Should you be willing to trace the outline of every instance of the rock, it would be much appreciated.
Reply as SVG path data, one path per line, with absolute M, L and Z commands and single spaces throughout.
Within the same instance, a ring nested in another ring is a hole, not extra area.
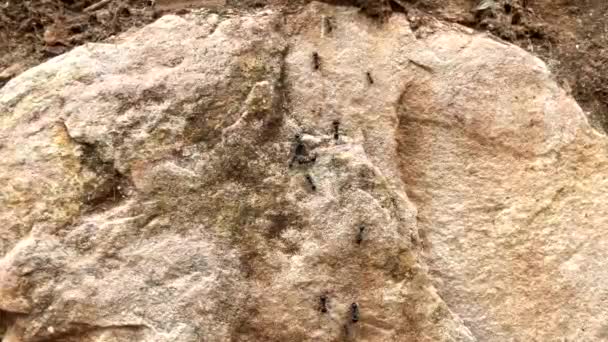
M 0 81 L 7 81 L 9 80 L 23 71 L 25 67 L 21 64 L 20 63 L 16 63 L 4 69 L 0 73 Z
M 43 42 L 48 46 L 58 45 L 57 44 L 67 45 L 67 40 L 69 36 L 69 33 L 64 22 L 60 21 L 55 23 L 48 26 L 45 30 L 43 36 Z
M 1 157 L 9 163 L 2 168 L 3 216 L 9 224 L 3 227 L 0 272 L 0 308 L 12 318 L 6 334 L 8 340 L 30 341 L 44 339 L 130 341 L 311 341 L 345 339 L 388 341 L 403 337 L 423 341 L 474 341 L 473 337 L 435 292 L 420 260 L 415 227 L 415 210 L 406 200 L 390 150 L 395 150 L 385 132 L 395 129 L 396 117 L 392 106 L 398 94 L 349 107 L 347 100 L 362 100 L 367 88 L 357 85 L 363 74 L 352 74 L 356 55 L 381 38 L 397 43 L 413 40 L 403 17 L 394 22 L 395 32 L 377 29 L 354 9 L 338 9 L 315 5 L 283 27 L 281 13 L 269 12 L 212 20 L 168 16 L 140 31 L 120 38 L 116 44 L 85 45 L 27 72 L 7 85 L 0 96 L 0 107 L 3 113 Z M 336 16 L 345 26 L 335 32 L 336 40 L 318 48 L 323 57 L 323 69 L 313 75 L 310 57 L 318 26 L 298 24 L 319 18 L 319 10 Z M 316 159 L 289 167 L 297 133 Z M 360 30 L 362 45 L 334 46 L 354 30 Z M 365 111 L 378 106 L 377 121 L 365 122 Z M 335 117 L 343 121 L 336 141 L 331 125 Z M 360 225 L 366 225 L 365 241 L 357 242 Z M 325 314 L 319 308 L 321 296 L 327 297 Z M 333 63 L 337 73 L 323 80 Z M 353 51 L 353 55 L 340 61 L 334 57 Z M 358 319 L 353 319 L 352 304 L 357 303 Z M 365 55 L 365 63 L 372 63 L 378 56 Z M 327 97 L 328 92 L 340 92 L 334 100 Z M 377 89 L 391 90 L 390 82 Z M 351 83 L 350 87 L 337 87 L 344 81 Z M 357 97 L 343 97 L 354 91 Z
M 479 341 L 602 341 L 608 339 L 605 305 L 608 301 L 607 269 L 608 239 L 603 232 L 608 220 L 607 144 L 605 136 L 590 128 L 579 106 L 554 80 L 546 66 L 539 60 L 512 46 L 478 38 L 462 41 L 457 33 L 430 36 L 425 42 L 434 52 L 433 58 L 443 63 L 429 78 L 411 83 L 400 102 L 399 146 L 402 175 L 409 197 L 418 207 L 418 230 L 424 241 L 429 267 L 441 296 L 452 310 L 460 315 Z
M 357 9 L 313 3 L 290 17 L 272 10 L 223 16 L 202 14 L 181 18 L 169 15 L 137 32 L 127 33 L 109 44 L 87 44 L 21 74 L 0 90 L 0 219 L 0 312 L 6 341 L 392 341 L 550 340 L 559 335 L 589 337 L 601 334 L 601 314 L 592 305 L 604 303 L 595 280 L 605 272 L 599 268 L 601 235 L 576 236 L 560 226 L 557 202 L 518 201 L 515 195 L 531 187 L 547 197 L 559 189 L 558 201 L 576 189 L 580 193 L 572 198 L 601 211 L 600 177 L 603 140 L 590 129 L 576 103 L 562 92 L 541 62 L 518 48 L 472 33 L 460 27 L 436 23 L 422 40 L 412 34 L 405 15 L 395 14 L 381 24 L 359 13 Z M 578 273 L 571 287 L 549 269 L 543 269 L 535 252 L 555 255 L 549 262 L 571 259 L 562 272 Z M 488 210 L 485 200 L 513 193 L 509 207 Z M 589 320 L 585 333 L 571 330 L 566 314 Z M 538 229 L 522 225 L 534 204 L 549 206 L 534 217 Z M 549 295 L 582 299 L 576 304 L 559 302 L 554 312 L 541 311 L 552 305 Z M 322 29 L 326 17 L 332 17 L 332 32 Z M 601 222 L 596 212 L 587 212 L 590 222 Z M 545 272 L 528 283 L 534 269 Z M 587 173 L 571 167 L 588 164 Z M 493 249 L 484 244 L 497 236 Z M 531 311 L 549 316 L 530 318 Z M 501 231 L 486 223 L 497 221 Z M 551 329 L 540 329 L 550 319 Z
M 16 63 L 4 69 L 0 72 L 0 88 L 5 85 L 8 81 L 17 75 L 25 70 L 25 66 L 20 63 Z

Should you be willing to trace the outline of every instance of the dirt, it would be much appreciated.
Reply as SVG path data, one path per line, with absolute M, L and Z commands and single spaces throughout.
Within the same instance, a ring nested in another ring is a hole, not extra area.
M 552 38 L 553 44 L 537 53 L 554 66 L 553 70 L 556 74 L 572 92 L 579 103 L 588 113 L 591 120 L 608 132 L 608 0 L 535 0 L 531 5 L 547 27 L 546 31 L 548 36 Z
M 382 14 L 390 9 L 407 12 L 409 17 L 415 19 L 413 28 L 424 23 L 424 18 L 434 17 L 464 25 L 493 34 L 498 38 L 518 45 L 542 58 L 550 67 L 564 88 L 569 90 L 589 116 L 591 122 L 598 128 L 608 131 L 608 1 L 602 0 L 324 0 L 341 5 L 351 4 L 362 8 L 372 15 Z M 89 8 L 101 0 L 0 0 L 0 82 L 0 87 L 11 78 L 28 68 L 86 42 L 102 41 L 121 32 L 150 23 L 164 13 L 186 14 L 191 8 L 204 7 L 217 10 L 226 7 L 250 8 L 273 7 L 287 7 L 291 10 L 309 0 L 112 0 L 97 9 Z
M 144 25 L 154 20 L 158 15 L 146 0 L 118 0 L 110 1 L 96 10 L 92 10 L 88 7 L 99 2 L 99 0 L 5 0 L 0 2 L 0 61 L 0 82 L 4 82 L 22 71 L 47 59 L 64 53 L 74 47 L 87 42 L 101 41 L 111 36 L 133 27 Z

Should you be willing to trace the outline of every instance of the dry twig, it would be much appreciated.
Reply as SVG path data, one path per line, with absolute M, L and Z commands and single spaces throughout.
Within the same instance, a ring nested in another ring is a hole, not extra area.
M 85 8 L 84 11 L 86 13 L 94 11 L 99 9 L 103 7 L 112 1 L 113 0 L 102 0 L 98 2 Z

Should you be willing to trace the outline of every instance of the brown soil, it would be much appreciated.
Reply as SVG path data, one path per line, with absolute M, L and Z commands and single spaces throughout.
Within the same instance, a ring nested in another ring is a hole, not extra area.
M 588 115 L 595 126 L 608 131 L 608 1 L 603 0 L 324 0 L 338 4 L 353 4 L 367 9 L 370 14 L 382 13 L 390 5 L 393 9 L 407 12 L 411 18 L 419 18 L 415 25 L 424 25 L 424 18 L 432 16 L 492 33 L 499 38 L 516 44 L 542 58 L 551 68 L 565 89 L 569 89 Z M 96 4 L 101 0 L 0 0 L 0 86 L 16 74 L 49 58 L 65 52 L 75 46 L 91 41 L 100 41 L 130 28 L 145 25 L 164 13 L 186 13 L 189 8 L 204 7 L 215 9 L 223 7 L 257 7 L 274 6 L 294 8 L 310 0 L 110 0 L 105 6 L 92 10 L 89 6 Z
M 546 48 L 539 54 L 555 66 L 554 71 L 572 90 L 573 95 L 584 109 L 589 112 L 590 118 L 608 132 L 608 0 L 536 0 L 531 3 L 531 8 L 535 10 L 542 21 L 547 27 L 546 32 L 556 43 Z
M 0 2 L 0 85 L 16 74 L 47 59 L 63 53 L 75 46 L 91 41 L 100 41 L 135 26 L 140 26 L 150 22 L 154 19 L 155 13 L 145 0 L 118 0 L 110 1 L 104 6 L 96 10 L 86 9 L 90 6 L 99 2 L 99 0 L 5 0 Z

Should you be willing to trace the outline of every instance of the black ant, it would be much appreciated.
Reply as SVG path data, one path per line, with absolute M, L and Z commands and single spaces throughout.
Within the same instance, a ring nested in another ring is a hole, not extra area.
M 359 306 L 356 304 L 358 303 L 352 303 L 351 306 L 351 319 L 353 323 L 355 323 L 359 321 Z
M 361 244 L 363 240 L 364 234 L 365 226 L 360 226 L 359 229 L 356 240 L 357 244 Z
M 297 139 L 298 141 L 296 145 L 296 147 L 294 153 L 297 156 L 303 156 L 305 153 L 305 145 L 299 140 L 299 136 Z
M 339 139 L 339 130 L 340 122 L 338 120 L 334 120 L 332 124 L 333 125 L 334 133 L 334 139 L 337 140 Z
M 320 310 L 322 313 L 326 313 L 328 310 L 327 306 L 328 302 L 328 298 L 326 295 L 322 295 L 320 298 Z
M 311 176 L 310 175 L 306 175 L 306 179 L 308 182 L 310 186 L 313 191 L 316 191 L 317 188 Z
M 321 63 L 319 54 L 317 52 L 313 52 L 312 56 L 313 60 L 313 64 L 314 70 L 318 70 L 320 69 L 320 65 Z
M 294 154 L 289 164 L 290 169 L 296 161 L 299 164 L 308 164 L 316 162 L 317 155 L 315 154 L 311 157 L 307 156 L 305 144 L 301 141 L 301 137 L 299 134 L 295 136 L 296 141 L 296 145 L 294 150 Z
M 367 80 L 370 85 L 374 84 L 374 81 L 370 72 L 366 72 Z
M 330 34 L 333 30 L 333 25 L 331 19 L 331 17 L 325 17 L 324 23 L 325 31 L 326 33 Z
M 305 154 L 306 150 L 305 145 L 302 143 L 300 134 L 296 134 L 295 137 L 296 143 L 294 151 L 294 154 L 290 162 L 289 167 L 291 168 L 294 162 L 299 161 L 299 158 L 303 156 Z

